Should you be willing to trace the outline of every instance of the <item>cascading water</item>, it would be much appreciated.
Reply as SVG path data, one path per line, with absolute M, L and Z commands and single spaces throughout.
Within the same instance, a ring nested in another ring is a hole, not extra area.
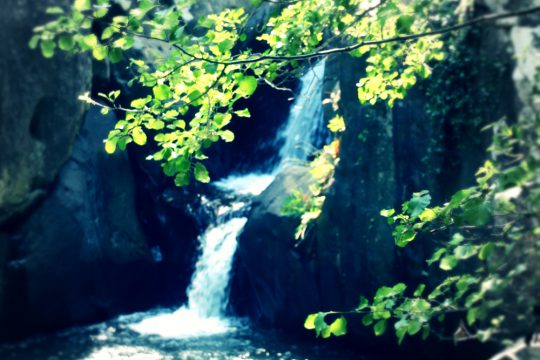
M 322 60 L 313 67 L 309 69 L 305 75 L 301 78 L 301 91 L 290 111 L 288 120 L 280 130 L 277 139 L 284 142 L 279 151 L 280 165 L 282 167 L 293 161 L 305 160 L 313 151 L 321 146 L 325 138 L 324 126 L 324 120 L 322 104 L 322 85 L 324 76 L 325 64 L 325 60 Z
M 320 130 L 323 126 L 322 95 L 322 81 L 325 63 L 323 60 L 307 71 L 301 80 L 301 91 L 292 108 L 288 120 L 280 130 L 276 141 L 283 144 L 279 152 L 279 165 L 265 174 L 251 174 L 231 176 L 214 184 L 219 189 L 229 194 L 233 193 L 237 200 L 226 206 L 213 202 L 208 202 L 208 206 L 215 206 L 212 210 L 216 215 L 215 224 L 209 227 L 199 238 L 201 251 L 188 291 L 188 303 L 173 313 L 163 314 L 147 318 L 129 327 L 142 334 L 153 334 L 171 338 L 186 338 L 219 334 L 235 329 L 236 321 L 224 315 L 228 297 L 227 293 L 233 257 L 237 246 L 237 239 L 247 220 L 245 216 L 249 208 L 251 197 L 261 194 L 273 180 L 277 173 L 293 161 L 305 161 L 316 145 L 320 146 L 322 139 Z

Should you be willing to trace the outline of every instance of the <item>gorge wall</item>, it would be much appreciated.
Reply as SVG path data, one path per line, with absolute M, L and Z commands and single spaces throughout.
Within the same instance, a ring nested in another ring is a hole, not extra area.
M 0 52 L 0 338 L 12 338 L 80 323 L 104 319 L 120 313 L 145 309 L 161 304 L 176 304 L 185 296 L 179 288 L 186 287 L 190 276 L 197 231 L 196 224 L 169 202 L 162 192 L 150 199 L 137 197 L 136 188 L 147 185 L 135 182 L 131 162 L 126 153 L 110 156 L 103 150 L 103 140 L 115 121 L 114 116 L 102 117 L 96 109 L 87 113 L 84 104 L 77 99 L 80 94 L 91 90 L 93 68 L 90 56 L 58 54 L 52 59 L 44 59 L 38 50 L 29 50 L 28 43 L 34 26 L 47 21 L 46 8 L 53 5 L 67 7 L 71 0 L 56 0 L 40 1 L 18 0 L 5 3 L 0 15 L 0 39 L 3 45 Z M 148 230 L 158 227 L 151 221 L 167 214 L 182 229 L 168 236 Z M 144 209 L 155 216 L 149 220 Z M 101 82 L 108 72 L 100 72 Z
M 379 214 L 380 210 L 399 206 L 416 191 L 430 190 L 435 204 L 445 202 L 454 191 L 473 183 L 476 170 L 485 160 L 490 134 L 480 130 L 485 124 L 504 118 L 513 122 L 521 108 L 518 96 L 522 90 L 520 70 L 524 60 L 517 62 L 512 53 L 523 46 L 524 32 L 530 41 L 538 30 L 539 18 L 532 18 L 508 21 L 505 26 L 477 28 L 461 34 L 460 43 L 443 62 L 435 66 L 432 77 L 420 83 L 390 111 L 382 106 L 372 107 L 358 104 L 356 83 L 363 73 L 362 62 L 344 55 L 330 58 L 327 62 L 324 91 L 327 97 L 338 90 L 340 96 L 339 107 L 347 126 L 340 145 L 340 161 L 336 170 L 335 182 L 327 195 L 322 214 L 306 240 L 297 245 L 292 237 L 299 220 L 282 216 L 276 203 L 283 202 L 292 191 L 291 184 L 300 184 L 305 173 L 297 170 L 279 178 L 258 198 L 239 242 L 237 270 L 232 289 L 233 308 L 240 313 L 249 315 L 260 323 L 301 331 L 306 314 L 319 311 L 354 309 L 361 294 L 370 297 L 379 286 L 390 285 L 400 281 L 415 282 L 425 280 L 426 257 L 430 252 L 429 242 L 420 239 L 403 251 L 396 248 L 385 220 Z M 531 7 L 529 0 L 495 5 L 478 3 L 478 13 Z M 350 319 L 352 337 L 367 333 L 361 324 Z M 327 105 L 327 119 L 333 118 L 333 111 Z M 370 336 L 367 344 L 380 344 Z M 395 343 L 395 339 L 390 335 L 387 343 Z M 528 54 L 531 62 L 535 55 Z

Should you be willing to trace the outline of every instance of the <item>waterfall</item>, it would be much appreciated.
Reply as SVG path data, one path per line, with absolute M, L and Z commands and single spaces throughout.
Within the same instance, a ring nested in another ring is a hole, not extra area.
M 138 323 L 130 325 L 131 329 L 143 334 L 153 334 L 173 338 L 186 338 L 219 334 L 234 330 L 236 321 L 224 315 L 228 299 L 228 288 L 233 259 L 237 244 L 237 238 L 247 221 L 246 215 L 253 197 L 263 192 L 275 178 L 276 173 L 285 167 L 292 159 L 305 160 L 322 139 L 320 131 L 323 127 L 322 96 L 322 80 L 325 65 L 324 60 L 306 72 L 301 81 L 301 91 L 293 105 L 287 121 L 278 133 L 276 142 L 284 143 L 279 152 L 280 165 L 266 174 L 256 174 L 234 175 L 214 183 L 217 188 L 228 194 L 233 194 L 236 200 L 227 205 L 212 201 L 207 204 L 217 216 L 215 222 L 199 237 L 200 253 L 191 282 L 187 291 L 188 303 L 172 313 L 167 313 L 147 318 Z
M 201 246 L 202 252 L 196 265 L 194 274 L 188 292 L 188 308 L 196 312 L 199 316 L 210 317 L 222 316 L 226 303 L 226 290 L 228 283 L 233 257 L 237 246 L 236 237 L 243 228 L 247 220 L 246 218 L 234 218 L 224 223 L 211 228 L 206 231 L 201 238 Z
M 288 120 L 280 130 L 277 139 L 284 142 L 279 152 L 280 166 L 286 165 L 290 162 L 301 160 L 305 160 L 313 151 L 321 146 L 324 139 L 324 122 L 322 103 L 322 85 L 324 76 L 325 64 L 325 59 L 312 66 L 301 79 L 301 90 L 290 111 Z

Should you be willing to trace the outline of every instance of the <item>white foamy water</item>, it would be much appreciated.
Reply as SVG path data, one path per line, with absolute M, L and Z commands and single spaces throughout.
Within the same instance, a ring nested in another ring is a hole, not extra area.
M 325 60 L 321 60 L 301 78 L 301 90 L 290 111 L 288 120 L 280 130 L 278 136 L 278 140 L 285 141 L 279 152 L 280 160 L 280 167 L 282 167 L 290 162 L 301 160 L 305 160 L 316 148 L 323 133 L 320 129 L 324 129 L 324 120 L 322 102 L 322 86 L 325 69 Z
M 245 175 L 232 175 L 225 179 L 215 182 L 214 185 L 221 189 L 233 192 L 240 195 L 260 195 L 271 183 L 275 179 L 275 174 L 249 174 Z
M 227 290 L 229 282 L 233 256 L 237 246 L 237 237 L 248 219 L 243 217 L 233 219 L 208 229 L 200 238 L 201 254 L 196 264 L 194 273 L 188 291 L 188 304 L 172 313 L 159 315 L 145 319 L 139 323 L 129 326 L 134 330 L 142 334 L 156 334 L 164 337 L 181 338 L 216 335 L 233 329 L 233 324 L 223 315 L 227 304 Z

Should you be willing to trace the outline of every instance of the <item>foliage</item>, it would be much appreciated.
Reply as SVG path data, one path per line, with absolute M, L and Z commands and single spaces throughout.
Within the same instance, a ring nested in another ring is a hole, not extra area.
M 325 193 L 330 188 L 333 183 L 335 168 L 339 161 L 339 150 L 340 140 L 336 139 L 328 145 L 325 145 L 315 158 L 309 164 L 309 170 L 312 177 L 312 181 L 309 186 L 306 194 L 300 190 L 295 190 L 293 194 L 287 198 L 282 208 L 282 214 L 286 216 L 300 217 L 300 223 L 295 232 L 295 240 L 303 240 L 310 225 L 320 216 L 325 199 Z M 344 118 L 338 115 L 329 121 L 328 128 L 334 133 L 341 132 L 345 130 Z
M 444 279 L 438 283 L 422 284 L 410 292 L 405 284 L 379 288 L 372 300 L 362 297 L 359 306 L 352 312 L 363 314 L 362 324 L 373 327 L 375 335 L 383 335 L 390 321 L 400 344 L 405 337 L 421 334 L 424 339 L 432 332 L 443 338 L 449 337 L 436 327 L 450 314 L 461 321 L 453 335 L 455 341 L 474 339 L 482 341 L 513 339 L 531 334 L 539 330 L 537 311 L 538 305 L 540 267 L 540 224 L 538 220 L 540 209 L 540 112 L 535 112 L 510 125 L 502 121 L 493 124 L 494 135 L 490 151 L 492 156 L 476 174 L 477 185 L 457 192 L 442 206 L 430 207 L 431 198 L 426 191 L 415 193 L 411 199 L 403 204 L 400 214 L 393 209 L 380 211 L 393 228 L 393 236 L 398 247 L 405 247 L 421 233 L 445 239 L 426 262 L 432 268 L 431 275 L 441 271 Z M 538 87 L 532 103 L 538 107 L 540 91 Z M 540 70 L 537 84 L 540 85 Z M 322 331 L 323 326 L 314 330 Z
M 249 47 L 247 32 L 250 15 L 243 8 L 230 9 L 198 19 L 195 29 L 182 16 L 194 0 L 177 0 L 170 6 L 163 6 L 156 0 L 137 0 L 123 16 L 110 14 L 110 0 L 75 0 L 70 10 L 57 7 L 47 9 L 53 20 L 36 28 L 29 45 L 33 48 L 39 47 L 44 57 L 52 57 L 58 49 L 73 53 L 91 53 L 96 60 L 117 63 L 125 59 L 135 76 L 130 83 L 147 89 L 147 96 L 132 100 L 128 107 L 118 103 L 118 92 L 103 95 L 98 101 L 87 94 L 80 99 L 103 108 L 103 112 L 114 110 L 123 114 L 104 144 L 108 153 L 123 149 L 130 143 L 143 146 L 151 139 L 160 149 L 148 158 L 160 162 L 166 175 L 174 177 L 178 186 L 189 184 L 192 175 L 203 183 L 210 180 L 203 162 L 207 157 L 204 151 L 217 141 L 233 142 L 234 134 L 226 127 L 235 117 L 250 117 L 248 109 L 237 109 L 237 101 L 252 96 L 260 83 L 273 84 L 286 74 L 302 68 L 301 62 L 319 57 L 339 45 L 354 45 L 351 49 L 339 50 L 364 59 L 368 64 L 365 76 L 358 81 L 358 97 L 362 103 L 384 101 L 391 105 L 416 83 L 416 78 L 430 75 L 430 62 L 443 59 L 442 42 L 435 36 L 419 37 L 408 42 L 400 41 L 398 37 L 431 30 L 432 24 L 441 25 L 447 21 L 443 15 L 452 11 L 441 11 L 443 1 L 414 0 L 409 2 L 382 0 L 375 2 L 355 0 L 306 0 L 287 3 L 265 24 L 257 39 L 266 49 L 259 54 Z M 162 44 L 165 49 L 149 60 L 131 50 L 135 47 L 151 47 L 150 43 Z M 254 7 L 262 6 L 263 1 L 252 1 Z M 394 41 L 384 40 L 396 37 Z

